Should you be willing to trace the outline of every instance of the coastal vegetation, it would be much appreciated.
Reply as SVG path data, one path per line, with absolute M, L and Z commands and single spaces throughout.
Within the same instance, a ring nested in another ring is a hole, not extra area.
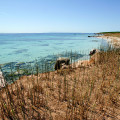
M 87 66 L 72 67 L 70 66 L 66 69 L 62 69 L 54 71 L 49 71 L 49 66 L 46 65 L 44 73 L 39 73 L 39 68 L 36 63 L 36 69 L 29 69 L 29 71 L 25 71 L 23 76 L 19 76 L 17 81 L 14 81 L 14 74 L 11 74 L 13 83 L 9 85 L 7 84 L 5 88 L 1 89 L 0 94 L 0 118 L 4 120 L 8 119 L 13 120 L 24 120 L 28 119 L 41 120 L 85 120 L 93 119 L 100 120 L 106 119 L 113 120 L 120 120 L 120 49 L 112 48 L 110 46 L 107 50 L 103 50 L 99 52 L 99 62 L 94 64 L 90 64 Z M 32 74 L 27 74 L 30 73 Z
M 120 120 L 120 0 L 0 0 L 0 120 Z
M 118 37 L 120 37 L 120 32 L 101 32 L 97 34 L 103 34 L 105 36 Z

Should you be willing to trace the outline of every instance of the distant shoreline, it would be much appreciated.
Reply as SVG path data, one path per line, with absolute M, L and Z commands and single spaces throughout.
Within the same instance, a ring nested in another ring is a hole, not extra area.
M 106 41 L 113 46 L 113 47 L 118 48 L 120 47 L 120 37 L 108 36 L 103 35 L 101 36 L 97 36 L 97 38 L 108 40 Z
M 120 32 L 100 32 L 102 33 L 97 33 L 96 32 L 97 36 L 87 36 L 90 37 L 94 37 L 102 39 L 107 40 L 108 44 L 112 45 L 114 48 L 120 48 Z

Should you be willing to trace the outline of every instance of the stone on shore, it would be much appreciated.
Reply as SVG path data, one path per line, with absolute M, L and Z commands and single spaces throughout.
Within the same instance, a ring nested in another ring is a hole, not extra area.
M 81 60 L 79 61 L 74 64 L 73 63 L 73 68 L 83 67 L 87 67 L 90 66 L 90 61 L 88 60 Z
M 91 63 L 95 64 L 99 62 L 100 60 L 100 51 L 98 49 L 94 49 L 91 51 L 90 52 L 89 56 L 90 54 L 90 63 L 93 64 Z
M 72 64 L 73 69 L 74 68 L 81 67 L 88 67 L 92 65 L 93 64 L 95 64 L 99 62 L 100 60 L 100 51 L 97 49 L 93 49 L 92 51 L 91 49 L 89 56 L 90 54 L 90 59 L 88 60 L 80 60 L 77 62 Z
M 94 49 L 92 50 L 91 50 L 89 55 L 91 56 L 100 51 L 98 49 Z
M 0 70 L 0 88 L 5 87 L 5 82 L 2 72 Z
M 63 68 L 61 69 L 64 69 L 68 67 L 66 66 L 70 64 L 70 59 L 68 58 L 58 58 L 55 64 L 55 70 Z

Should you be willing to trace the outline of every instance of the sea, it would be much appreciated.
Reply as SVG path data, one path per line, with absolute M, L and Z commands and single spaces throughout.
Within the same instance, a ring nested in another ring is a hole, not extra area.
M 76 61 L 80 59 L 89 59 L 89 51 L 96 48 L 99 49 L 101 45 L 102 46 L 108 45 L 107 44 L 106 40 L 97 38 L 98 37 L 87 37 L 90 36 L 97 36 L 96 34 L 92 33 L 1 33 L 0 36 L 0 64 L 3 71 L 10 71 L 10 69 L 11 63 L 13 67 L 11 68 L 15 69 L 15 66 L 18 65 L 25 65 L 25 63 L 33 63 L 36 61 L 42 62 L 43 61 L 50 61 L 53 59 L 55 60 L 60 57 L 71 57 L 71 53 L 73 56 L 73 52 L 77 56 L 75 59 Z
M 7 34 L 3 33 L 5 34 L 0 34 L 0 64 L 2 64 L 12 62 L 26 62 L 35 60 L 40 58 L 44 58 L 50 55 L 55 55 L 60 54 L 67 51 L 68 52 L 73 51 L 73 52 L 77 51 L 76 52 L 80 51 L 87 52 L 88 55 L 91 49 L 98 48 L 102 45 L 106 44 L 106 41 L 102 39 L 99 39 L 95 37 L 87 37 L 89 36 L 93 36 L 96 34 L 90 33 L 16 33 L 12 34 L 12 33 Z

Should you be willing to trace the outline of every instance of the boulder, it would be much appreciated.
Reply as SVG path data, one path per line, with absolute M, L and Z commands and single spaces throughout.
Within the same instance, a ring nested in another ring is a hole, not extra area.
M 55 70 L 63 68 L 68 68 L 65 66 L 70 64 L 70 59 L 68 58 L 58 58 L 55 64 Z M 66 67 L 61 67 L 64 66 Z
M 100 60 L 100 51 L 98 49 L 94 49 L 91 51 L 90 52 L 89 56 L 90 54 L 90 63 L 94 63 L 95 64 L 99 62 Z
M 98 49 L 94 49 L 92 50 L 91 50 L 89 55 L 91 56 L 100 51 Z
M 60 68 L 63 69 L 68 69 L 70 67 L 68 65 L 64 65 Z

